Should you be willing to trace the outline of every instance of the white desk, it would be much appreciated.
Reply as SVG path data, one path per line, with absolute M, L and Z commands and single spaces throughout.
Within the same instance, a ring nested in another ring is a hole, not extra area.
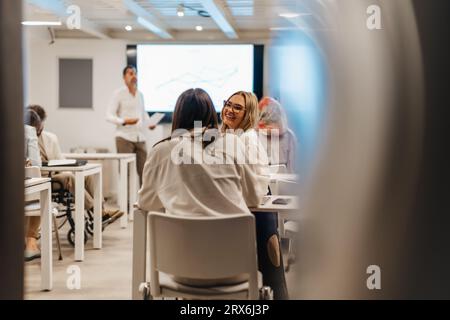
M 42 167 L 40 171 L 55 172 L 73 172 L 75 176 L 75 257 L 75 261 L 84 261 L 84 242 L 85 220 L 85 210 L 84 206 L 85 196 L 85 177 L 93 175 L 94 201 L 94 226 L 93 247 L 99 250 L 102 246 L 102 166 L 99 164 L 88 164 L 83 166 L 70 166 L 48 167 Z
M 41 290 L 51 290 L 53 285 L 52 272 L 53 267 L 52 256 L 52 223 L 51 200 L 51 183 L 49 178 L 33 178 L 25 180 L 25 195 L 31 195 L 36 193 L 40 193 L 40 206 L 41 228 Z
M 131 222 L 133 219 L 133 207 L 132 207 L 136 200 L 137 191 L 136 190 L 137 179 L 136 160 L 136 155 L 133 153 L 67 153 L 63 156 L 69 159 L 88 160 L 95 160 L 99 161 L 112 160 L 118 161 L 119 166 L 118 191 L 118 202 L 121 212 L 122 210 L 125 214 L 121 217 L 120 224 L 122 228 L 127 228 L 127 216 Z M 128 181 L 128 172 L 130 172 L 130 181 Z M 128 199 L 128 194 L 129 192 L 130 199 Z
M 251 212 L 276 212 L 284 219 L 298 217 L 299 205 L 299 201 L 297 196 L 287 196 L 276 195 L 272 196 L 264 196 L 263 201 L 258 207 L 254 208 L 249 208 Z M 289 203 L 285 205 L 279 204 L 273 204 L 272 202 L 278 198 L 287 199 L 289 200 Z
M 137 300 L 141 299 L 142 295 L 139 291 L 139 285 L 146 281 L 147 248 L 148 234 L 148 212 L 136 209 L 135 213 L 135 217 L 133 225 L 133 241 L 132 276 L 132 299 Z M 275 212 L 282 215 L 285 217 L 298 215 L 298 197 L 294 196 L 268 196 L 269 200 L 256 208 L 249 208 L 250 211 L 263 212 Z M 291 199 L 289 205 L 280 205 L 272 204 L 273 200 L 280 197 Z

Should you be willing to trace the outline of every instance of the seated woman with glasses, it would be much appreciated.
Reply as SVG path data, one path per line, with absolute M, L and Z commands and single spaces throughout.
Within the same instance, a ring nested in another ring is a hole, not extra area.
M 257 164 L 252 166 L 257 176 L 268 175 L 268 158 L 264 147 L 259 139 L 257 131 L 255 130 L 258 120 L 258 99 L 253 93 L 249 92 L 239 91 L 230 96 L 228 100 L 224 101 L 224 107 L 221 113 L 223 123 L 221 129 L 222 133 L 233 133 L 238 136 L 245 145 L 247 162 Z M 258 212 L 254 212 L 257 232 L 258 254 L 259 269 L 263 275 L 263 283 L 273 289 L 275 299 L 288 299 L 288 294 L 286 284 L 282 257 L 278 232 L 278 221 L 276 213 Z
M 218 123 L 217 114 L 210 96 L 203 89 L 190 89 L 181 94 L 177 101 L 173 115 L 172 130 L 171 136 L 156 144 L 149 153 L 144 167 L 143 178 L 143 184 L 138 196 L 138 206 L 143 210 L 165 212 L 176 215 L 201 216 L 217 217 L 223 215 L 250 213 L 248 208 L 257 206 L 266 192 L 268 180 L 261 176 L 256 175 L 251 165 L 245 163 L 241 164 L 237 162 L 238 155 L 245 152 L 244 147 L 237 136 L 229 134 L 222 135 L 218 130 Z M 177 282 L 193 286 L 212 286 L 239 283 L 247 280 L 241 276 L 212 282 L 198 279 L 175 278 Z M 236 148 L 225 148 L 230 145 Z
M 224 101 L 224 107 L 221 112 L 222 124 L 221 131 L 235 134 L 240 137 L 241 141 L 246 145 L 246 159 L 248 159 L 250 163 L 257 164 L 257 173 L 263 175 L 267 175 L 268 171 L 267 166 L 269 162 L 267 156 L 265 149 L 258 137 L 258 133 L 255 129 L 258 118 L 258 101 L 255 95 L 250 92 L 239 91 L 230 96 L 228 100 Z

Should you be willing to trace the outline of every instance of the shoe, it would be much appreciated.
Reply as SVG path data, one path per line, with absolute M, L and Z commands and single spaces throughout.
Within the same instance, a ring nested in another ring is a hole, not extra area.
M 108 220 L 109 220 L 118 212 L 120 211 L 116 209 L 117 210 L 103 210 L 102 215 L 102 221 L 104 222 L 108 222 Z
M 41 254 L 39 250 L 33 251 L 25 250 L 25 261 L 28 262 L 41 257 Z
M 124 212 L 117 210 L 117 212 L 113 214 L 109 223 L 110 224 L 114 222 L 118 219 L 123 216 Z

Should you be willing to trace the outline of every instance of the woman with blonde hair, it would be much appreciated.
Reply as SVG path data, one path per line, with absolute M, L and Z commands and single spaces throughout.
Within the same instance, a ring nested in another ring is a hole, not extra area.
M 221 113 L 222 123 L 221 131 L 224 133 L 233 133 L 239 136 L 246 148 L 246 162 L 250 163 L 256 175 L 268 175 L 268 160 L 266 152 L 258 137 L 258 133 L 255 129 L 258 121 L 258 99 L 252 92 L 238 91 L 230 96 L 225 102 Z M 288 294 L 286 284 L 282 257 L 278 232 L 278 221 L 276 212 L 252 212 L 255 216 L 257 240 L 259 269 L 263 276 L 263 284 L 269 286 L 274 290 L 274 299 L 288 299 Z
M 258 137 L 258 133 L 255 129 L 258 119 L 258 99 L 252 92 L 238 91 L 230 96 L 227 100 L 224 101 L 224 106 L 221 113 L 222 123 L 221 131 L 224 132 L 233 133 L 239 136 L 246 147 L 246 159 L 251 164 L 256 165 L 255 169 L 258 174 L 264 175 L 268 175 L 268 166 L 269 162 L 265 148 Z

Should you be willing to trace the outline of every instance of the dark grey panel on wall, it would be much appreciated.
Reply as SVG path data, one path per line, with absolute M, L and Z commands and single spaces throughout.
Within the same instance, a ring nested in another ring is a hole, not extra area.
M 93 107 L 93 63 L 92 59 L 73 59 L 59 58 L 59 108 L 82 108 L 84 109 Z

